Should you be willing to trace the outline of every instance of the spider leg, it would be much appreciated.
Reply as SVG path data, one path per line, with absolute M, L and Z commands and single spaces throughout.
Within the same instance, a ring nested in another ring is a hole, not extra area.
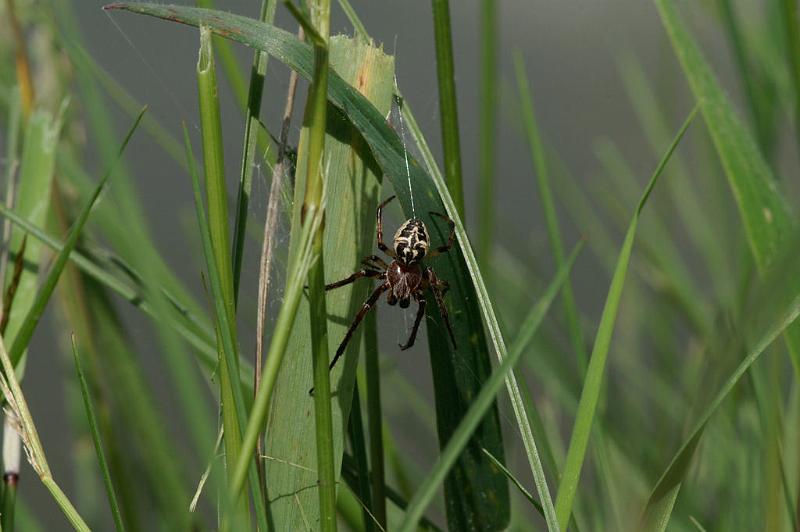
M 385 282 L 376 288 L 365 302 L 362 307 L 356 315 L 353 321 L 338 348 L 334 357 L 329 365 L 329 371 L 333 368 L 345 350 L 350 339 L 360 323 L 368 312 L 375 304 L 384 291 L 385 291 L 389 288 L 389 284 Z
M 390 267 L 383 259 L 376 255 L 373 255 L 366 257 L 362 260 L 362 264 L 370 268 L 382 269 L 386 270 Z
M 326 291 L 338 288 L 354 282 L 355 281 L 361 278 L 381 278 L 383 273 L 368 268 L 364 268 L 358 271 L 346 278 L 337 282 L 325 286 Z
M 393 259 L 396 259 L 396 255 L 394 251 L 383 242 L 383 235 L 382 212 L 383 208 L 391 201 L 395 198 L 394 194 L 382 202 L 377 208 L 377 245 L 379 249 Z
M 420 324 L 425 313 L 426 301 L 423 296 L 417 296 L 418 306 L 418 310 L 409 339 L 405 344 L 400 344 L 400 349 L 404 350 L 408 349 L 413 346 L 417 335 Z
M 442 214 L 434 212 L 429 212 L 430 215 L 439 217 L 447 222 L 449 226 L 449 233 L 448 240 L 446 244 L 438 247 L 428 252 L 428 257 L 434 257 L 440 254 L 445 253 L 450 250 L 453 245 L 455 241 L 455 225 L 454 221 L 450 218 Z
M 443 297 L 449 286 L 446 281 L 439 280 L 435 273 L 431 268 L 427 268 L 426 272 L 430 283 L 431 291 L 432 291 L 441 315 L 453 344 L 454 349 L 457 349 L 456 341 L 454 335 L 449 318 L 449 315 L 445 305 Z

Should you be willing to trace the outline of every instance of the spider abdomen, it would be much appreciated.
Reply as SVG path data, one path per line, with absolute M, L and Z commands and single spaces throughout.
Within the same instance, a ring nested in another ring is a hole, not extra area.
M 399 301 L 401 308 L 408 308 L 413 294 L 422 289 L 423 273 L 421 267 L 417 264 L 404 264 L 398 261 L 394 261 L 387 270 L 387 275 L 386 279 L 389 286 L 389 292 L 387 296 L 387 302 L 391 305 L 396 305 Z
M 411 264 L 421 261 L 424 257 L 428 250 L 429 242 L 427 229 L 424 223 L 419 218 L 412 218 L 403 223 L 397 231 L 394 237 L 393 244 L 394 250 L 399 260 L 407 264 Z

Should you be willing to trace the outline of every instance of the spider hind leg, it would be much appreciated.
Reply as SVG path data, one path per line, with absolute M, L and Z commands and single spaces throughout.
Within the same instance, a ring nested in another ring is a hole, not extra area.
M 426 300 L 421 296 L 417 297 L 418 305 L 418 309 L 416 317 L 412 329 L 410 336 L 408 340 L 405 344 L 400 344 L 400 350 L 406 350 L 413 346 L 423 317 L 425 313 L 426 304 Z

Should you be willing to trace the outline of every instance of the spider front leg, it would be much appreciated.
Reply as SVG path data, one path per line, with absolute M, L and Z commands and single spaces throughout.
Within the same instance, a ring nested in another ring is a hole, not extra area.
M 439 280 L 434 271 L 430 267 L 425 271 L 432 291 L 441 315 L 453 344 L 454 349 L 457 349 L 456 341 L 454 335 L 450 322 L 448 312 L 444 303 L 443 295 L 448 290 L 449 284 L 445 281 Z
M 326 291 L 338 288 L 354 282 L 355 281 L 361 278 L 383 278 L 384 273 L 366 268 L 359 271 L 340 281 L 326 285 L 325 288 Z
M 411 334 L 406 344 L 400 344 L 400 350 L 406 350 L 413 346 L 417 335 L 420 324 L 425 313 L 426 301 L 423 296 L 417 296 L 418 306 L 418 311 L 412 329 Z
M 455 224 L 452 219 L 442 214 L 434 212 L 430 212 L 429 214 L 440 218 L 446 221 L 449 226 L 449 236 L 446 244 L 438 247 L 428 252 L 428 257 L 434 257 L 440 254 L 448 252 L 452 247 L 455 241 Z
M 383 242 L 383 235 L 382 212 L 383 208 L 396 197 L 392 195 L 381 203 L 377 208 L 377 245 L 380 250 L 385 253 L 393 259 L 397 258 L 395 252 Z
M 329 365 L 329 371 L 334 367 L 338 360 L 344 352 L 351 337 L 365 316 L 375 304 L 380 296 L 389 288 L 389 284 L 386 281 L 376 288 L 363 305 L 355 317 L 338 348 L 334 357 Z

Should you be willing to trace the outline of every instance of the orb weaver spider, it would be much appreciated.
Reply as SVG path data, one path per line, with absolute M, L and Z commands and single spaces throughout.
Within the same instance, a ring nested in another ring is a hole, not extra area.
M 393 306 L 397 304 L 402 308 L 408 308 L 412 298 L 418 302 L 418 309 L 409 339 L 406 343 L 400 345 L 401 350 L 406 350 L 413 345 L 426 308 L 425 289 L 430 287 L 454 347 L 456 343 L 443 298 L 449 287 L 447 282 L 438 278 L 432 268 L 422 266 L 421 261 L 426 257 L 432 257 L 449 251 L 455 240 L 455 223 L 445 215 L 434 212 L 428 213 L 446 221 L 450 229 L 448 240 L 445 245 L 429 250 L 429 240 L 427 228 L 420 218 L 409 219 L 400 226 L 393 239 L 393 247 L 389 248 L 383 241 L 382 209 L 396 197 L 393 195 L 382 202 L 377 208 L 377 247 L 391 258 L 392 262 L 388 264 L 381 258 L 375 255 L 368 256 L 361 261 L 365 267 L 341 281 L 326 285 L 326 291 L 342 287 L 362 278 L 372 278 L 384 281 L 377 286 L 356 315 L 329 365 L 329 369 L 333 368 L 343 353 L 353 334 L 365 316 L 383 293 L 388 291 L 387 303 Z

